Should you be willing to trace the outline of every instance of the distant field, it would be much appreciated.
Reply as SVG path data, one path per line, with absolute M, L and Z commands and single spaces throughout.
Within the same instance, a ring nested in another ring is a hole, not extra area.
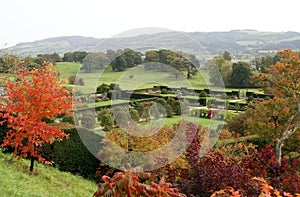
M 57 65 L 58 70 L 60 74 L 60 78 L 66 80 L 68 79 L 68 76 L 77 74 L 78 70 L 81 65 L 80 63 L 64 62 L 58 62 Z
M 85 93 L 94 92 L 95 88 L 99 85 L 103 83 L 109 84 L 116 83 L 120 85 L 121 89 L 125 90 L 138 89 L 148 88 L 152 87 L 156 85 L 165 85 L 171 87 L 184 87 L 197 89 L 207 87 L 204 79 L 202 79 L 207 77 L 207 73 L 199 73 L 191 78 L 193 79 L 187 80 L 185 75 L 180 76 L 176 81 L 175 76 L 165 72 L 147 71 L 143 68 L 138 66 L 127 70 L 123 72 L 114 72 L 109 69 L 92 73 L 78 72 L 80 65 L 79 63 L 72 63 L 62 62 L 57 64 L 61 79 L 67 80 L 68 76 L 72 75 L 77 74 L 78 77 L 83 79 L 85 84 L 84 87 L 78 87 L 78 91 L 79 90 Z
M 138 66 L 127 70 L 122 72 L 115 72 L 108 69 L 104 71 L 100 71 L 92 73 L 78 72 L 79 68 L 82 65 L 78 63 L 60 62 L 57 65 L 60 74 L 60 78 L 68 82 L 68 76 L 78 74 L 78 77 L 84 79 L 85 86 L 75 88 L 83 93 L 88 93 L 95 92 L 97 86 L 103 83 L 109 84 L 114 83 L 119 84 L 121 89 L 126 90 L 141 89 L 146 88 L 150 88 L 157 85 L 164 85 L 175 88 L 185 87 L 195 89 L 203 89 L 208 87 L 207 82 L 209 85 L 209 77 L 207 72 L 201 71 L 199 72 L 190 79 L 186 79 L 186 74 L 184 74 L 176 80 L 174 75 L 170 75 L 170 74 L 166 72 L 146 71 L 141 67 Z M 241 91 L 252 91 L 256 93 L 262 93 L 262 91 L 258 89 L 241 89 Z M 219 90 L 233 91 L 240 90 L 235 88 L 219 88 Z
M 244 46 L 253 45 L 260 45 L 265 44 L 261 41 L 253 40 L 242 40 L 240 41 L 236 41 L 236 44 Z

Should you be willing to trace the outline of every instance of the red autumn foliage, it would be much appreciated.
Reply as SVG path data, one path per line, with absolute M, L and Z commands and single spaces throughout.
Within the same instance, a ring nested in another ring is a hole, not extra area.
M 297 174 L 299 167 L 299 162 L 296 160 L 292 160 L 290 166 L 287 159 L 285 158 L 282 159 L 281 164 L 277 161 L 273 150 L 271 146 L 268 147 L 260 149 L 260 150 L 252 154 L 251 157 L 245 158 L 243 160 L 243 164 L 244 168 L 248 169 L 250 176 L 255 177 L 263 177 L 267 179 L 269 184 L 273 186 L 277 189 L 281 191 L 285 191 L 293 193 L 300 193 L 300 178 Z
M 52 143 L 55 139 L 59 139 L 68 137 L 64 132 L 60 130 L 58 126 L 52 126 L 42 121 L 44 117 L 52 118 L 61 114 L 69 114 L 72 106 L 72 100 L 69 91 L 61 87 L 61 85 L 58 80 L 58 73 L 55 67 L 50 64 L 46 64 L 38 69 L 30 71 L 25 69 L 20 62 L 18 71 L 15 74 L 15 80 L 13 81 L 7 80 L 6 85 L 7 89 L 7 93 L 0 107 L 1 112 L 0 116 L 5 120 L 0 123 L 3 124 L 6 120 L 9 129 L 2 145 L 2 147 L 11 146 L 14 150 L 14 155 L 19 155 L 19 158 L 24 157 L 36 158 L 41 162 L 49 164 L 39 153 L 38 149 L 45 143 Z
M 260 187 L 260 192 L 258 196 L 261 197 L 282 197 L 281 193 L 283 193 L 283 196 L 286 197 L 294 197 L 292 196 L 299 197 L 300 195 L 300 194 L 296 193 L 298 194 L 293 195 L 287 192 L 281 192 L 276 189 L 274 189 L 274 187 L 269 185 L 265 179 L 261 178 L 254 177 L 252 179 L 259 182 L 261 186 Z M 237 191 L 232 187 L 227 186 L 226 189 L 223 189 L 218 191 L 211 195 L 211 197 L 242 197 L 241 193 L 244 191 Z
M 141 183 L 139 178 L 149 178 L 151 174 L 147 173 L 136 173 L 128 171 L 124 171 L 122 172 L 116 172 L 113 177 L 103 176 L 102 179 L 105 183 L 100 183 L 98 190 L 94 193 L 94 197 L 107 196 L 121 197 L 126 196 L 131 197 L 135 196 L 136 197 L 146 196 L 151 197 L 186 197 L 186 195 L 179 193 L 178 189 L 171 187 L 171 184 L 165 182 L 164 177 L 158 182 L 160 183 L 151 182 L 151 184 Z

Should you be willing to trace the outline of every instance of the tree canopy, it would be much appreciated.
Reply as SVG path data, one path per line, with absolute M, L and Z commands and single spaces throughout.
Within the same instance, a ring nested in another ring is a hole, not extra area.
M 52 118 L 62 114 L 67 114 L 71 112 L 72 100 L 69 91 L 61 87 L 57 77 L 58 74 L 56 68 L 50 63 L 44 65 L 38 69 L 36 69 L 29 71 L 20 63 L 15 74 L 15 81 L 6 81 L 7 89 L 7 94 L 0 106 L 1 110 L 0 117 L 4 119 L 0 124 L 4 124 L 7 120 L 7 126 L 10 130 L 8 132 L 1 147 L 9 146 L 14 148 L 13 154 L 22 157 L 31 157 L 31 163 L 30 170 L 33 171 L 33 163 L 36 158 L 41 162 L 45 163 L 46 162 L 39 153 L 39 148 L 45 143 L 51 143 L 56 139 L 64 138 L 68 136 L 56 126 L 52 126 L 43 121 L 44 117 Z

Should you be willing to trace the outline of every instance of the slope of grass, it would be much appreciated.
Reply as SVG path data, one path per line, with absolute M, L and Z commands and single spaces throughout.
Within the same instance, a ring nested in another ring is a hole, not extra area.
M 7 154 L 3 154 L 0 149 L 0 196 L 25 196 L 30 197 L 37 196 L 50 196 L 75 197 L 79 197 L 92 196 L 97 189 L 96 183 L 84 179 L 78 176 L 75 176 L 69 173 L 62 172 L 52 167 L 46 166 L 39 164 L 35 165 L 34 173 L 30 174 L 29 171 L 29 161 L 25 160 L 19 161 L 15 158 L 10 164 L 7 160 L 11 157 Z
M 180 87 L 201 88 L 207 87 L 207 86 L 203 78 L 206 77 L 207 73 L 199 73 L 188 80 L 186 78 L 186 72 L 176 80 L 174 76 L 167 72 L 148 71 L 143 68 L 138 66 L 133 68 L 128 69 L 122 72 L 116 72 L 111 70 L 111 68 L 107 68 L 104 72 L 102 71 L 95 71 L 91 73 L 86 73 L 82 71 L 78 72 L 80 65 L 79 63 L 59 62 L 57 65 L 60 75 L 61 79 L 68 80 L 68 76 L 77 74 L 77 77 L 84 79 L 84 87 L 78 87 L 78 90 L 85 92 L 92 91 L 98 85 L 104 83 L 108 84 L 115 83 L 119 84 L 121 88 L 125 90 L 136 89 L 150 88 L 156 85 L 165 85 L 176 88 Z M 132 78 L 129 76 L 133 76 Z

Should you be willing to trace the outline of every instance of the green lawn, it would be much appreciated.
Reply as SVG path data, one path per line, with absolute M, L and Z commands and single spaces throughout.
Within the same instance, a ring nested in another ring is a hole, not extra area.
M 58 62 L 57 65 L 58 70 L 60 74 L 60 77 L 64 79 L 68 79 L 66 78 L 70 75 L 74 75 L 77 74 L 78 70 L 81 65 L 80 63 L 64 62 Z
M 150 88 L 156 85 L 164 85 L 176 88 L 181 87 L 194 88 L 192 89 L 203 88 L 207 88 L 206 84 L 202 76 L 206 77 L 208 75 L 205 73 L 199 73 L 188 80 L 186 79 L 185 75 L 180 76 L 176 81 L 175 77 L 166 72 L 147 71 L 142 67 L 139 66 L 128 69 L 122 72 L 115 72 L 108 68 L 104 71 L 96 71 L 92 73 L 78 72 L 80 65 L 79 63 L 60 62 L 56 64 L 60 73 L 61 79 L 67 80 L 69 75 L 77 74 L 77 77 L 82 78 L 84 81 L 85 85 L 82 87 L 75 88 L 84 93 L 88 93 L 95 90 L 97 86 L 103 83 L 109 84 L 116 83 L 120 85 L 121 89 L 126 90 L 141 89 L 146 88 Z
M 84 179 L 78 176 L 75 176 L 69 173 L 59 171 L 58 169 L 40 164 L 35 165 L 35 168 L 33 174 L 29 174 L 29 161 L 25 160 L 19 161 L 15 158 L 11 164 L 6 161 L 10 158 L 10 154 L 3 154 L 0 149 L 0 196 L 6 197 L 12 196 L 16 196 L 37 197 L 41 196 L 66 197 L 91 197 L 97 189 L 96 183 Z
M 59 62 L 57 65 L 60 75 L 61 79 L 68 80 L 68 76 L 77 74 L 77 77 L 82 78 L 84 81 L 85 85 L 76 87 L 76 89 L 83 93 L 90 93 L 95 91 L 97 86 L 103 83 L 109 84 L 116 83 L 120 85 L 121 89 L 126 90 L 133 90 L 147 88 L 152 88 L 153 86 L 160 85 L 168 86 L 172 88 L 178 88 L 185 87 L 193 89 L 201 89 L 208 88 L 209 82 L 209 77 L 207 71 L 200 71 L 190 79 L 186 79 L 186 72 L 176 80 L 174 76 L 166 72 L 148 71 L 142 67 L 138 66 L 130 68 L 125 71 L 121 72 L 117 72 L 113 71 L 109 68 L 104 71 L 96 71 L 92 73 L 79 72 L 79 67 L 82 65 L 78 63 L 63 62 Z M 241 89 L 241 91 L 252 91 L 256 93 L 263 93 L 258 89 Z M 233 88 L 226 88 L 220 89 L 217 90 L 230 91 L 236 91 L 239 89 Z M 132 78 L 129 76 L 133 76 Z
M 225 123 L 224 121 L 220 121 L 209 119 L 194 117 L 188 115 L 184 116 L 181 116 L 177 115 L 170 118 L 161 119 L 157 120 L 153 120 L 154 124 L 156 122 L 160 124 L 162 126 L 171 126 L 175 123 L 177 123 L 181 120 L 185 120 L 191 122 L 198 122 L 202 127 L 206 128 L 215 129 L 219 124 L 223 124 Z M 144 122 L 139 124 L 142 126 L 147 125 L 150 123 L 148 122 Z

